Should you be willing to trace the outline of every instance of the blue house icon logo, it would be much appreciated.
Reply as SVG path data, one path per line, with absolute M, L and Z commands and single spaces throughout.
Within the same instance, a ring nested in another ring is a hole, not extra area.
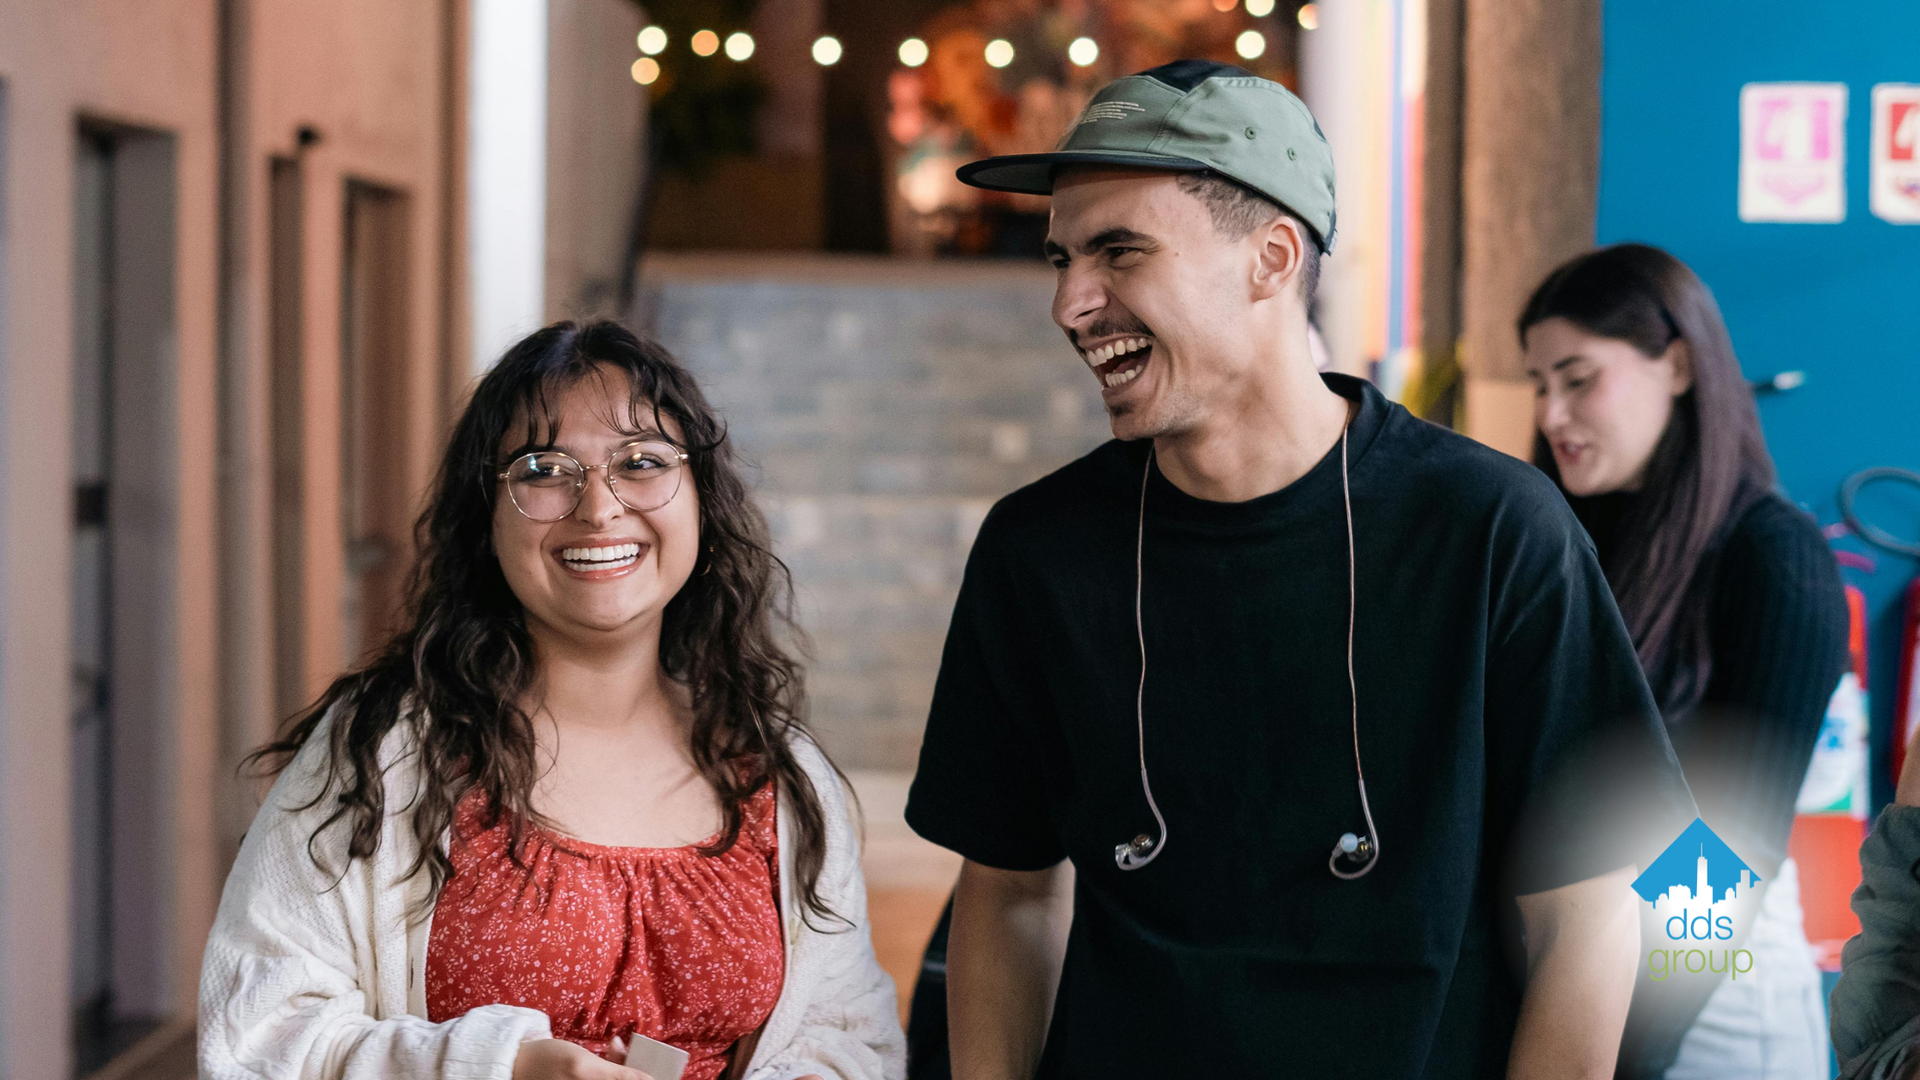
M 1658 904 L 1662 897 L 1712 904 L 1742 896 L 1762 880 L 1701 819 L 1696 818 L 1634 882 L 1632 888 L 1646 902 Z
M 1696 818 L 1634 882 L 1631 888 L 1653 907 L 1655 917 L 1673 948 L 1655 948 L 1647 958 L 1652 979 L 1659 982 L 1683 970 L 1697 974 L 1729 974 L 1735 979 L 1754 970 L 1752 953 L 1732 946 L 1738 912 L 1749 910 L 1761 878 L 1700 819 Z

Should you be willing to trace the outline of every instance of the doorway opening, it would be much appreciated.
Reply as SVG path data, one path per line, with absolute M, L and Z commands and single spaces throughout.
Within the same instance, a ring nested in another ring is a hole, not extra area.
M 176 144 L 167 133 L 84 122 L 78 132 L 73 180 L 74 216 L 71 518 L 72 998 L 76 1074 L 92 1072 L 165 1020 L 171 1004 L 173 764 L 178 483 L 175 356 Z
M 398 628 L 405 581 L 412 557 L 411 523 L 414 499 L 406 434 L 409 428 L 409 199 L 404 192 L 355 180 L 347 182 L 342 294 L 341 421 L 341 517 L 345 538 L 346 572 L 343 592 L 344 656 L 355 665 L 385 645 Z
M 268 199 L 269 295 L 267 312 L 270 476 L 273 654 L 272 691 L 276 722 L 283 721 L 301 709 L 307 702 L 305 613 L 306 483 L 305 457 L 304 254 L 304 203 L 303 168 L 298 157 L 274 157 L 270 162 Z

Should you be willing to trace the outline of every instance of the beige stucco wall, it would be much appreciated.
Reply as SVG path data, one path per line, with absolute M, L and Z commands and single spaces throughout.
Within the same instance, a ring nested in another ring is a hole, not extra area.
M 361 179 L 408 195 L 408 452 L 394 472 L 401 496 L 413 507 L 425 490 L 442 441 L 442 171 L 450 153 L 442 131 L 444 79 L 441 0 L 270 0 L 252 7 L 247 224 L 253 272 L 244 283 L 251 311 L 261 311 L 266 300 L 267 210 L 265 198 L 270 155 L 293 155 L 296 129 L 305 124 L 318 129 L 320 141 L 303 152 L 304 210 L 305 435 L 308 466 L 304 494 L 307 550 L 304 603 L 307 695 L 317 694 L 347 664 L 340 596 L 346 583 L 341 504 L 341 288 L 346 184 Z M 253 358 L 264 365 L 264 318 L 253 318 Z M 261 716 L 254 733 L 264 737 L 274 718 Z
M 271 670 L 265 411 L 266 194 L 270 155 L 293 153 L 296 127 L 316 126 L 323 139 L 305 154 L 306 549 L 306 687 L 315 692 L 343 665 L 340 592 L 344 570 L 338 488 L 342 202 L 349 177 L 404 190 L 410 196 L 407 454 L 395 471 L 402 498 L 423 490 L 442 439 L 447 378 L 442 323 L 451 307 L 441 268 L 449 254 L 443 206 L 449 147 L 446 64 L 459 5 L 451 0 L 232 0 L 237 48 L 232 215 L 222 223 L 219 0 L 0 0 L 0 78 L 6 85 L 4 304 L 10 316 L 0 328 L 0 452 L 53 482 L 29 485 L 17 470 L 5 483 L 0 556 L 0 950 L 0 1074 L 12 1080 L 66 1080 L 69 1075 L 70 539 L 73 174 L 77 125 L 82 118 L 154 128 L 176 137 L 176 401 L 168 402 L 178 434 L 176 668 L 171 677 L 173 804 L 159 809 L 173 834 L 168 977 L 175 1015 L 191 1024 L 200 955 L 226 863 L 252 802 L 231 780 L 236 754 L 258 743 L 273 724 L 263 673 Z M 230 305 L 222 306 L 221 244 L 228 244 Z
M 6 460 L 34 462 L 43 476 L 70 476 L 72 182 L 77 122 L 82 116 L 163 129 L 177 136 L 177 428 L 181 461 L 207 463 L 213 456 L 216 162 L 213 4 L 204 0 L 150 0 L 137 4 L 87 0 L 58 4 L 0 1 L 0 75 L 8 84 L 7 220 L 9 312 L 0 390 Z M 5 535 L 0 540 L 0 743 L 5 896 L 0 897 L 0 1026 L 4 1026 L 4 1073 L 14 1080 L 65 1080 L 69 1072 L 68 1026 L 69 728 L 69 587 L 71 507 L 65 483 L 26 484 L 18 473 L 6 483 Z M 212 470 L 183 467 L 178 476 L 177 658 L 173 713 L 182 720 L 173 743 L 181 774 L 174 806 L 165 809 L 177 836 L 171 905 L 180 920 L 169 977 L 183 1006 L 190 1002 L 200 943 L 213 901 L 211 786 L 216 669 L 211 627 L 215 603 Z

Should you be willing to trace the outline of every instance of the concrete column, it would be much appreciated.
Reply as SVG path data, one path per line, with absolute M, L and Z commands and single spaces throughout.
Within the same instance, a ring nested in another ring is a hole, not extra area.
M 547 136 L 548 3 L 525 0 L 474 0 L 472 10 L 468 127 L 468 270 L 471 289 L 472 371 L 485 371 L 510 343 L 544 323 Z
M 1371 356 L 1366 335 L 1371 317 L 1365 306 L 1366 280 L 1382 273 L 1381 265 L 1388 256 L 1388 208 L 1383 186 L 1390 182 L 1387 137 L 1379 128 L 1391 88 L 1378 85 L 1375 53 L 1391 49 L 1389 6 L 1374 0 L 1357 3 L 1322 4 L 1319 28 L 1304 33 L 1300 40 L 1301 95 L 1325 133 L 1335 161 L 1337 225 L 1334 252 L 1324 260 L 1315 317 L 1337 371 L 1362 375 Z
M 1420 238 L 1421 277 L 1419 346 L 1429 376 L 1456 366 L 1460 331 L 1461 185 L 1463 78 L 1463 37 L 1465 0 L 1426 0 L 1427 29 L 1422 158 L 1422 197 Z M 1409 401 L 1409 407 L 1420 407 L 1424 418 L 1444 423 L 1454 422 L 1459 392 L 1457 385 L 1445 394 L 1423 393 L 1418 401 Z
M 1531 402 L 1513 323 L 1530 292 L 1552 267 L 1594 243 L 1598 157 L 1601 0 L 1466 0 L 1464 109 L 1462 316 L 1466 432 L 1500 449 L 1525 457 L 1532 447 Z

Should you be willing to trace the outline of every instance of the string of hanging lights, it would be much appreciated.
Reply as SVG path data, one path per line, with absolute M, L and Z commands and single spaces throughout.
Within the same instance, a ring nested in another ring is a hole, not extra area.
M 728 35 L 724 41 L 712 29 L 700 29 L 688 37 L 688 48 L 702 60 L 723 52 L 731 62 L 744 63 L 755 54 L 756 44 L 751 35 L 741 30 Z M 654 85 L 663 72 L 659 57 L 669 48 L 669 37 L 665 28 L 652 24 L 639 31 L 637 45 L 641 55 L 631 66 L 632 78 L 642 85 Z M 1076 67 L 1090 67 L 1101 55 L 1100 45 L 1093 37 L 1079 36 L 1066 46 L 1066 59 Z M 840 62 L 845 48 L 835 35 L 821 35 L 812 42 L 809 55 L 819 65 L 827 68 Z M 910 36 L 898 45 L 897 56 L 902 67 L 919 68 L 930 59 L 930 47 L 924 39 Z M 1002 37 L 987 41 L 983 50 L 985 62 L 996 69 L 1008 67 L 1016 59 L 1016 46 Z M 1238 56 L 1252 61 L 1266 52 L 1267 36 L 1256 29 L 1248 29 L 1235 37 L 1234 48 Z M 1243 4 L 1248 15 L 1259 20 L 1273 14 L 1277 0 L 1212 0 L 1214 8 L 1224 14 Z M 1318 5 L 1308 2 L 1294 10 L 1299 27 L 1310 32 L 1318 27 Z

